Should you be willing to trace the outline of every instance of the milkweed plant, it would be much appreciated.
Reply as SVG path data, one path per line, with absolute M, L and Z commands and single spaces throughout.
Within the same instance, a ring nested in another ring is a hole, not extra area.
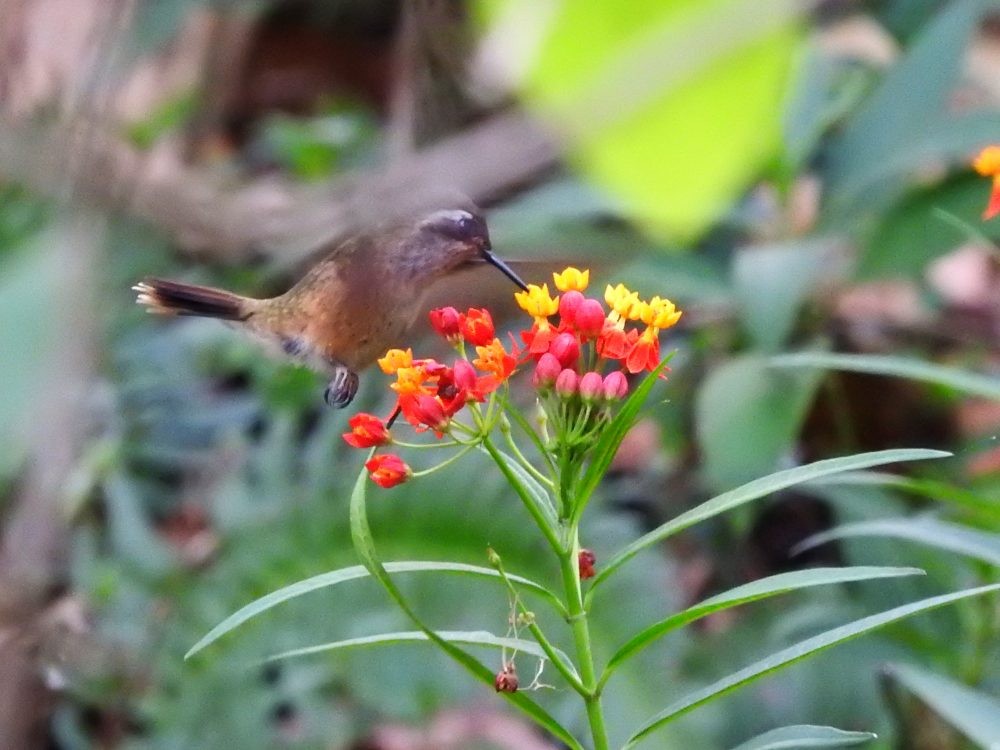
M 791 645 L 673 701 L 622 738 L 610 738 L 602 700 L 619 668 L 666 634 L 720 610 L 807 587 L 919 574 L 915 568 L 860 566 L 809 569 L 782 573 L 733 588 L 643 627 L 623 644 L 594 644 L 590 617 L 601 604 L 594 592 L 613 584 L 615 573 L 640 552 L 693 525 L 790 486 L 843 472 L 948 455 L 931 449 L 887 450 L 829 459 L 781 471 L 730 490 L 684 512 L 628 544 L 604 561 L 596 558 L 581 535 L 581 522 L 617 450 L 655 388 L 665 388 L 669 356 L 661 358 L 660 339 L 683 315 L 671 301 L 658 295 L 646 300 L 621 284 L 606 286 L 602 300 L 588 295 L 590 271 L 568 268 L 553 277 L 554 287 L 532 284 L 515 298 L 531 322 L 505 344 L 497 335 L 488 310 L 441 308 L 430 312 L 431 327 L 452 345 L 456 356 L 448 363 L 417 356 L 410 350 L 391 350 L 378 362 L 397 400 L 388 418 L 362 412 L 350 417 L 346 443 L 369 453 L 351 494 L 349 514 L 353 543 L 361 564 L 321 574 L 268 594 L 229 616 L 192 647 L 189 657 L 253 617 L 293 597 L 362 577 L 374 577 L 414 626 L 412 631 L 379 634 L 290 651 L 280 657 L 355 646 L 427 640 L 566 746 L 575 749 L 633 748 L 683 715 L 742 686 L 832 646 L 908 616 L 1000 588 L 1000 584 L 939 595 L 863 617 Z M 378 554 L 366 514 L 367 496 L 443 469 L 472 452 L 488 454 L 532 520 L 547 548 L 557 586 L 549 586 L 508 571 L 501 542 L 485 551 L 482 566 L 446 561 L 383 561 Z M 395 574 L 459 572 L 499 587 L 511 605 L 500 635 L 487 631 L 447 631 L 447 623 L 427 623 L 396 585 Z M 865 742 L 874 734 L 804 725 L 778 728 L 751 740 L 745 747 L 828 747 Z M 548 688 L 574 693 L 581 707 L 576 719 L 557 718 L 545 708 L 539 691 Z M 528 604 L 536 602 L 553 610 L 564 632 L 547 632 Z M 429 468 L 413 469 L 409 463 L 419 451 L 442 457 Z M 527 408 L 510 394 L 530 382 L 534 404 Z M 483 660 L 468 648 L 485 647 L 497 652 L 496 660 Z M 599 664 L 597 653 L 613 654 Z

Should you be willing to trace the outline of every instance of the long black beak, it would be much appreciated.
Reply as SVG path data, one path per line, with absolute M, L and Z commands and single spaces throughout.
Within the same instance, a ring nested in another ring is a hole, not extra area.
M 522 291 L 527 291 L 528 288 L 524 281 L 501 259 L 494 254 L 489 246 L 481 248 L 481 252 L 484 260 L 498 269 L 519 287 Z

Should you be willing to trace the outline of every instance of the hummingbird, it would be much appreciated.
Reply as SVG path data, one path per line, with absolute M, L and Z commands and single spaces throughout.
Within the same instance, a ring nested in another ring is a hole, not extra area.
M 528 286 L 505 262 L 493 253 L 486 222 L 476 211 L 463 209 L 437 210 L 418 219 L 397 222 L 373 232 L 357 235 L 340 243 L 285 293 L 269 299 L 250 298 L 222 289 L 148 277 L 133 286 L 137 302 L 156 314 L 216 318 L 227 322 L 264 343 L 271 350 L 330 378 L 323 397 L 332 408 L 343 408 L 353 400 L 359 385 L 358 373 L 391 348 L 397 347 L 421 310 L 426 292 L 434 281 L 465 268 L 485 262 L 497 268 L 524 291 Z

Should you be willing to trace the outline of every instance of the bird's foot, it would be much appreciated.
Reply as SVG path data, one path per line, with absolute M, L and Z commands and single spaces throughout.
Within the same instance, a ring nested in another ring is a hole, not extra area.
M 341 365 L 335 368 L 334 375 L 324 391 L 324 398 L 327 404 L 334 408 L 343 408 L 350 404 L 357 392 L 359 384 L 359 379 L 358 375 L 346 367 Z

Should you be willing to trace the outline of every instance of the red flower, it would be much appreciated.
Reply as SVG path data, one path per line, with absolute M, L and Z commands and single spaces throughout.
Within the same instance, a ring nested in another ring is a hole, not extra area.
M 584 295 L 580 292 L 575 290 L 571 290 L 564 293 L 559 299 L 559 315 L 563 324 L 573 324 L 575 320 L 575 314 L 580 305 L 585 300 Z
M 368 413 L 359 413 L 351 417 L 348 424 L 352 428 L 351 432 L 343 434 L 343 439 L 350 445 L 357 448 L 368 448 L 389 443 L 391 439 L 389 432 L 382 420 Z
M 594 566 L 596 562 L 596 556 L 591 550 L 583 548 L 579 551 L 578 558 L 579 576 L 580 580 L 586 580 L 594 577 L 596 574 Z
M 628 372 L 635 374 L 644 370 L 652 371 L 656 368 L 660 360 L 659 340 L 653 329 L 648 329 L 638 339 L 628 354 L 625 363 Z
M 559 361 L 553 354 L 546 352 L 539 359 L 536 365 L 533 380 L 536 387 L 546 391 L 553 386 L 559 374 L 562 370 L 562 366 Z
M 606 359 L 620 360 L 626 357 L 631 350 L 632 344 L 629 340 L 630 336 L 621 328 L 612 323 L 607 323 L 601 332 L 597 340 L 596 347 L 598 355 Z
M 431 325 L 438 334 L 450 341 L 456 341 L 460 336 L 461 315 L 456 309 L 450 306 L 431 310 L 429 314 Z
M 528 348 L 529 353 L 533 355 L 539 355 L 547 351 L 557 332 L 555 328 L 546 322 L 542 325 L 535 321 L 530 330 L 521 332 L 521 337 Z
M 412 476 L 412 470 L 399 456 L 392 454 L 379 454 L 366 461 L 365 468 L 369 471 L 371 480 L 383 488 L 390 488 L 406 481 Z
M 485 309 L 470 308 L 466 314 L 461 318 L 460 325 L 461 333 L 465 340 L 475 346 L 484 346 L 490 344 L 495 337 L 495 328 L 490 313 Z
M 399 407 L 405 418 L 419 431 L 423 428 L 432 429 L 439 438 L 447 427 L 451 417 L 438 397 L 422 394 L 402 396 L 399 399 Z

